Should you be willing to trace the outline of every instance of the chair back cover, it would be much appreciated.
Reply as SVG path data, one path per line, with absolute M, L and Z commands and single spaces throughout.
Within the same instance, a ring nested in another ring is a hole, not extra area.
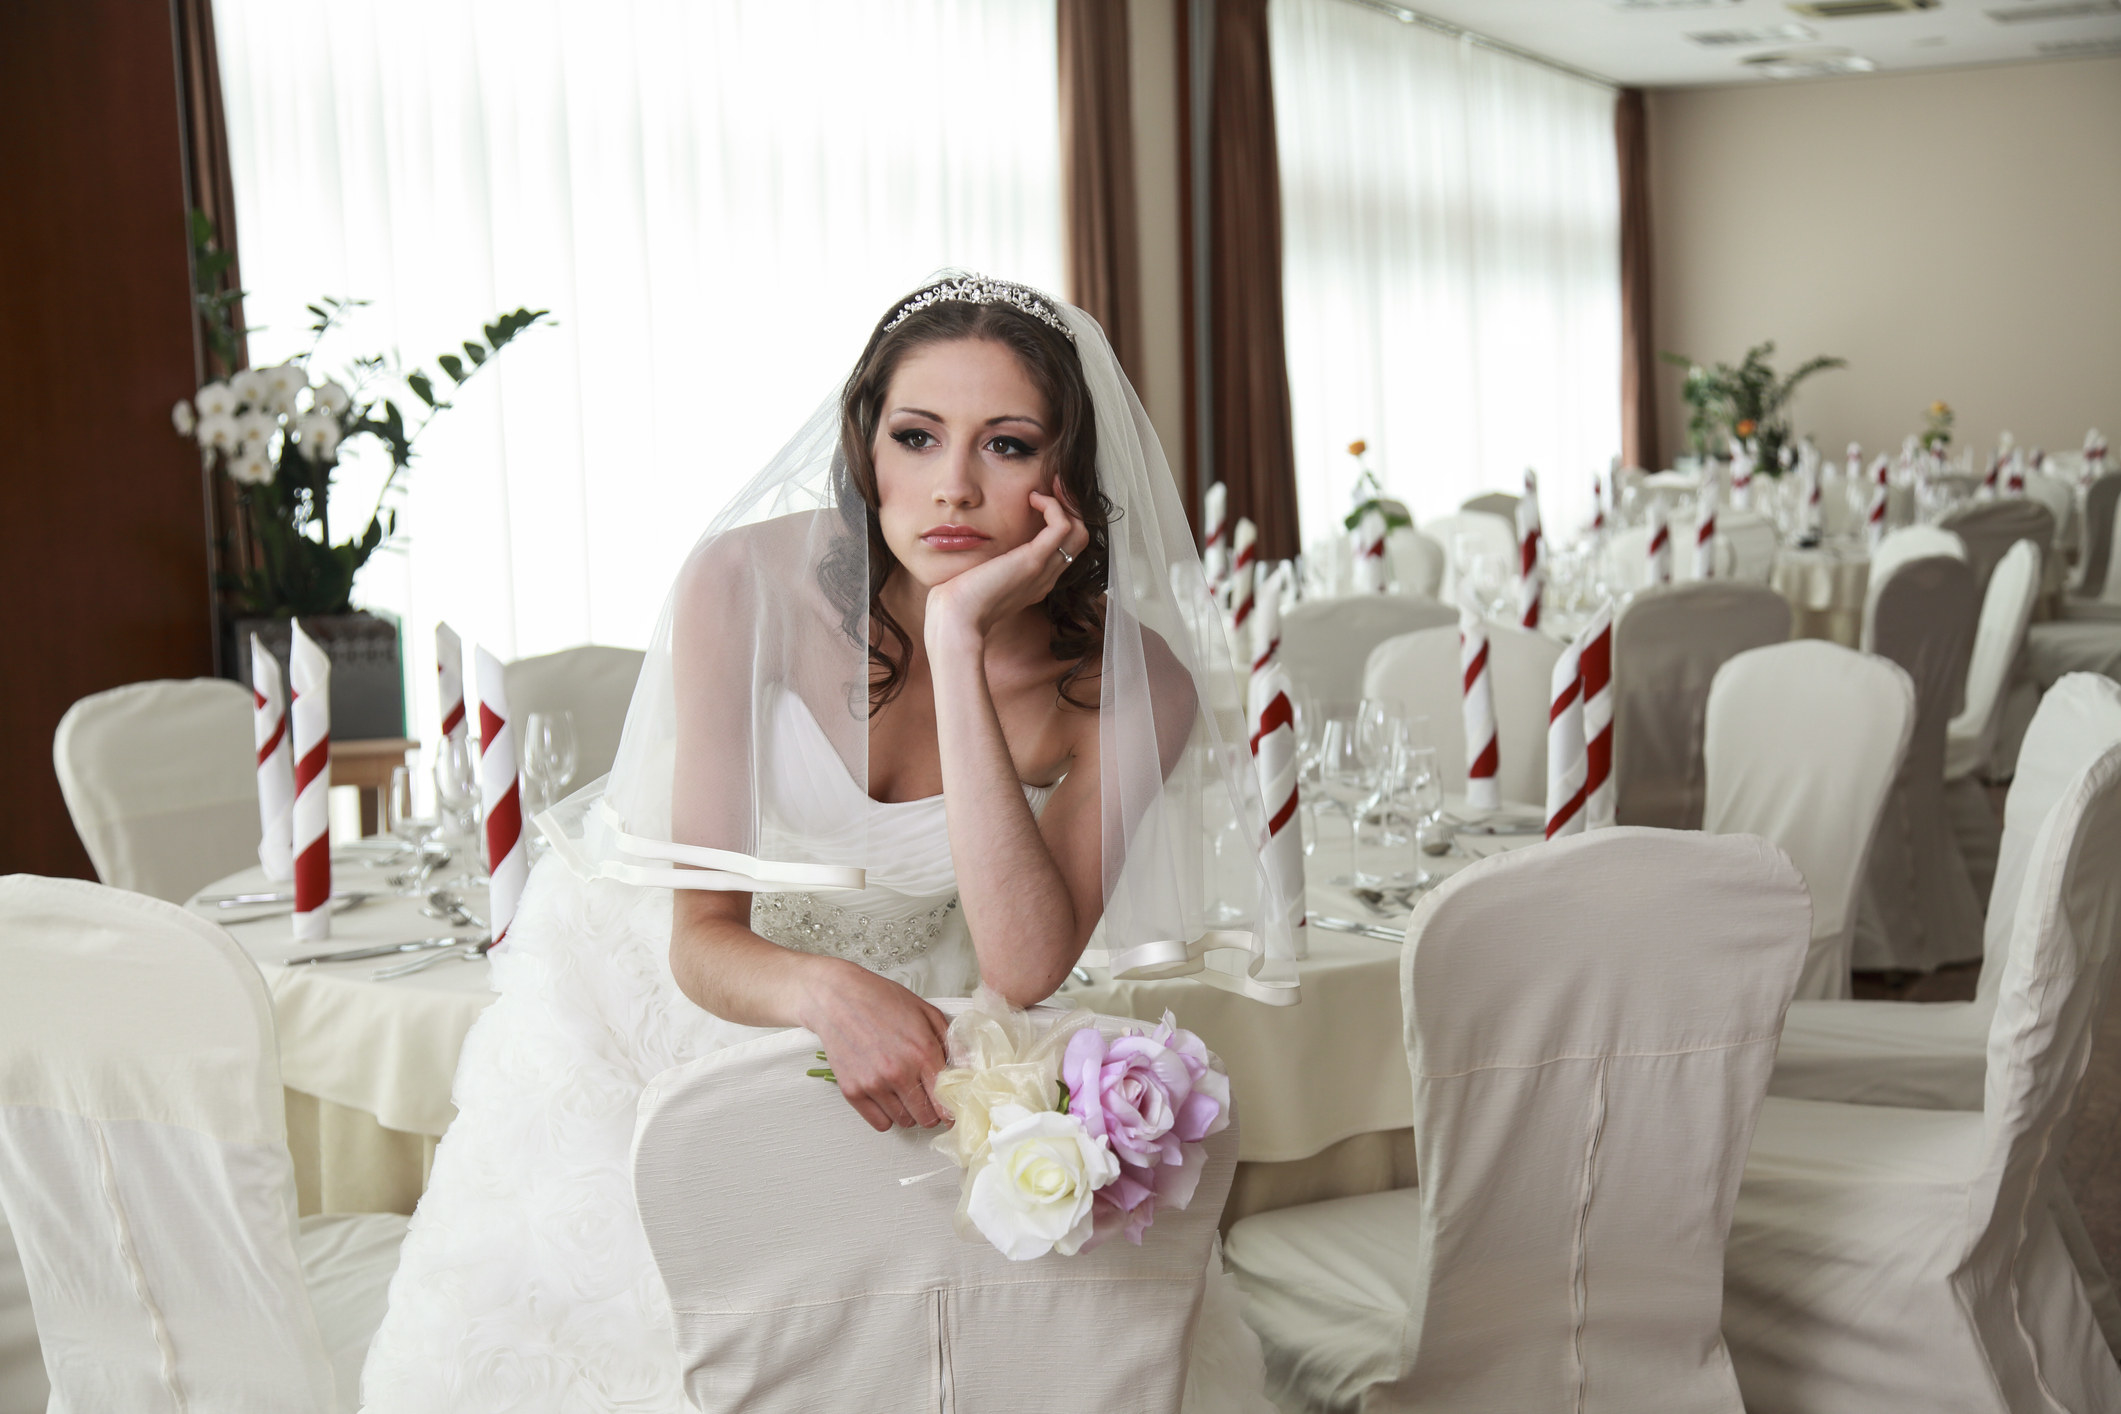
M 2066 790 L 2091 763 L 2121 742 L 2121 684 L 2099 674 L 2075 673 L 2063 677 L 2043 697 L 2025 735 L 2016 770 L 2007 795 L 1995 878 L 1987 908 L 1983 962 L 1976 993 L 1980 1000 L 1992 1003 L 2002 978 L 2003 963 L 2010 953 L 2018 904 L 2023 891 L 2034 841 Z
M 2111 471 L 2099 476 L 2085 492 L 2082 514 L 2082 542 L 2079 564 L 2074 587 L 2082 596 L 2114 602 L 2121 600 L 2121 579 L 2109 575 L 2116 522 L 2121 518 L 2121 471 Z
M 1868 576 L 1861 645 L 1867 651 L 1876 651 L 1871 644 L 1871 620 L 1879 593 L 1900 567 L 1914 560 L 1932 557 L 1966 559 L 1966 546 L 1957 535 L 1930 525 L 1914 525 L 1890 531 L 1872 556 Z
M 1937 554 L 1896 560 L 1883 556 L 1901 536 L 1912 537 L 1915 529 L 1897 532 L 1881 546 L 1881 558 L 1888 559 L 1887 577 L 1881 585 L 1874 568 L 1864 635 L 1868 649 L 1895 662 L 1908 672 L 1916 691 L 1917 717 L 1872 853 L 1853 963 L 1861 968 L 1924 970 L 1981 956 L 1982 908 L 1951 827 L 1943 784 L 1947 726 L 1962 704 L 1980 599 L 1965 560 Z
M 1960 536 L 1966 548 L 1967 559 L 1974 571 L 1978 589 L 1985 593 L 1989 578 L 2012 546 L 2022 540 L 2030 540 L 2043 555 L 2051 553 L 2057 537 L 2057 524 L 2051 512 L 2035 498 L 2014 496 L 1985 501 L 1964 502 L 1950 508 L 1940 517 L 1939 526 Z
M 1520 499 L 1519 495 L 1503 492 L 1484 492 L 1468 498 L 1462 502 L 1461 510 L 1467 512 L 1478 512 L 1499 516 L 1514 523 Z
M 1956 779 L 1987 763 L 1995 741 L 2004 694 L 2021 649 L 2035 602 L 2042 588 L 2043 550 L 2027 539 L 2012 543 L 1990 577 L 1977 619 L 1961 711 L 1948 722 L 1948 736 L 1955 746 L 1947 763 L 1947 775 Z M 1966 743 L 1963 752 L 1955 747 L 1960 740 Z
M 1702 829 L 1711 834 L 1757 834 L 1786 852 L 1806 882 L 1812 903 L 1812 945 L 1795 995 L 1802 999 L 1832 999 L 1850 996 L 1850 955 L 1860 890 L 1885 800 L 1908 746 L 1916 709 L 1914 683 L 1895 663 L 1820 640 L 1799 640 L 1743 652 L 1718 670 L 1708 698 L 1705 738 L 1706 801 Z
M 66 711 L 54 736 L 54 764 L 69 813 L 99 877 L 105 884 L 180 902 L 215 880 L 256 863 L 260 834 L 251 692 L 237 683 L 216 679 L 139 682 L 81 698 Z
M 1779 544 L 1779 536 L 1773 521 L 1758 512 L 1734 507 L 1720 508 L 1717 517 L 1719 535 L 1731 550 L 1730 577 L 1744 582 L 1765 584 L 1769 581 Z
M 1789 640 L 1791 617 L 1788 601 L 1763 585 L 1713 581 L 1696 581 L 1652 587 L 1630 597 L 1620 609 L 1612 634 L 1614 769 L 1618 823 L 1677 829 L 1700 829 L 1704 809 L 1703 733 L 1708 695 L 1717 671 L 1737 653 Z
M 1191 1329 L 1236 1158 L 1236 1123 L 1208 1141 L 1207 1166 L 1185 1211 L 1161 1211 L 1138 1248 L 1120 1236 L 1079 1255 L 1012 1263 L 978 1236 L 961 1237 L 952 1229 L 960 1187 L 955 1167 L 908 1185 L 943 1162 L 922 1130 L 873 1133 L 850 1112 L 835 1086 L 807 1077 L 818 1043 L 810 1032 L 792 1029 L 734 1046 L 659 1074 L 640 1098 L 633 1157 L 635 1190 L 643 1226 L 671 1298 L 685 1390 L 702 1411 L 1003 1410 L 1067 1414 L 1096 1409 L 1177 1411 L 1186 1372 Z M 1140 1022 L 1099 1017 L 1109 1035 Z M 953 1014 L 966 1002 L 939 1000 Z
M 57 1411 L 331 1410 L 334 1380 L 297 1257 L 295 1199 L 270 1001 L 256 967 L 224 931 L 168 903 L 81 881 L 13 875 L 0 882 L 0 1201 L 21 1253 Z
M 1420 529 L 1445 549 L 1446 573 L 1439 597 L 1446 603 L 1455 603 L 1458 581 L 1466 574 L 1473 556 L 1486 556 L 1499 560 L 1502 574 L 1514 584 L 1518 566 L 1518 553 L 1513 509 L 1510 517 L 1483 511 L 1466 511 L 1429 520 Z
M 1545 801 L 1547 731 L 1551 698 L 1551 677 L 1564 646 L 1543 634 L 1489 621 L 1489 661 L 1496 713 L 1499 755 L 1498 784 L 1504 801 L 1539 804 Z M 1372 653 L 1363 679 L 1365 696 L 1403 701 L 1410 715 L 1427 718 L 1427 743 L 1436 749 L 1438 770 L 1447 792 L 1463 793 L 1467 771 L 1458 629 L 1453 625 L 1428 629 L 1384 642 Z
M 1804 883 L 1786 857 L 1765 840 L 1617 827 L 1487 859 L 1444 881 L 1414 911 L 1401 970 L 1420 1174 L 1421 1253 L 1400 1380 L 1387 1408 L 1617 1413 L 1741 1408 L 1720 1328 L 1724 1240 L 1783 1019 L 1811 934 Z
M 1386 542 L 1387 555 L 1392 567 L 1393 576 L 1401 593 L 1432 599 L 1439 595 L 1446 569 L 1446 555 L 1442 545 L 1422 531 L 1402 527 L 1388 532 Z
M 573 715 L 578 756 L 576 770 L 567 792 L 609 773 L 614 760 L 645 654 L 638 650 L 589 644 L 508 663 L 503 672 L 509 707 L 515 715 L 519 750 L 523 742 L 523 727 L 531 713 L 566 710 Z
M 1373 650 L 1388 639 L 1458 621 L 1458 611 L 1440 602 L 1405 594 L 1367 594 L 1342 598 L 1305 600 L 1289 608 L 1282 616 L 1280 657 L 1293 684 L 1327 712 L 1352 713 L 1364 693 L 1364 670 Z

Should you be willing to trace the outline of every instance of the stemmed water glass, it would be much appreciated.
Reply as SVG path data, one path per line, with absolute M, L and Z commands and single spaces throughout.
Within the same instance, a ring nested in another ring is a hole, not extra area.
M 1355 717 L 1337 716 L 1325 723 L 1320 744 L 1318 774 L 1320 789 L 1349 819 L 1349 873 L 1330 881 L 1341 886 L 1374 885 L 1376 880 L 1360 871 L 1357 862 L 1357 848 L 1361 805 L 1373 790 L 1373 776 L 1361 750 L 1359 723 Z
M 437 799 L 445 828 L 449 833 L 460 836 L 470 834 L 476 822 L 476 765 L 467 734 L 459 733 L 443 735 L 437 747 L 434 765 Z
M 527 717 L 523 742 L 523 770 L 526 782 L 531 788 L 531 814 L 540 812 L 560 800 L 574 776 L 578 757 L 574 719 L 569 710 L 531 712 Z
M 1396 832 L 1391 807 L 1391 775 L 1398 753 L 1407 740 L 1408 726 L 1404 704 L 1395 699 L 1365 698 L 1359 708 L 1358 748 L 1376 789 L 1357 811 L 1357 827 L 1375 817 L 1380 828 L 1380 842 L 1388 846 L 1405 842 L 1407 837 Z

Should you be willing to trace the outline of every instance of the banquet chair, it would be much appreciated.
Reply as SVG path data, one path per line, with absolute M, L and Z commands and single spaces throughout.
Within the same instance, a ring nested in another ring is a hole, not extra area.
M 2121 518 L 2121 470 L 2100 474 L 2084 492 L 2081 520 L 2082 531 L 2079 558 L 2068 596 L 2061 602 L 2061 612 L 2064 619 L 2077 616 L 2121 618 L 2121 577 L 2110 574 L 2115 525 Z
M 1992 574 L 1983 597 L 1972 648 L 1962 709 L 1946 725 L 1945 791 L 1953 829 L 1977 897 L 1987 897 L 1994 876 L 1999 829 L 1984 783 L 1995 748 L 2004 700 L 2042 584 L 2042 553 L 2032 542 L 2020 540 L 2009 549 Z
M 1723 665 L 1738 653 L 1789 640 L 1792 615 L 1787 600 L 1767 586 L 1718 581 L 1693 581 L 1647 588 L 1628 597 L 1617 614 L 1612 634 L 1613 768 L 1618 823 L 1677 829 L 1701 828 L 1704 804 L 1703 737 L 1706 708 L 1712 682 Z
M 1880 1410 L 2033 1411 L 2121 1409 L 2121 1376 L 2055 1215 L 2056 1168 L 2075 1091 L 2086 1065 L 2121 923 L 2121 747 L 2105 752 L 2070 781 L 2032 843 L 1987 1037 L 1989 1062 L 1979 1111 L 1940 1111 L 1771 1096 L 1761 1109 L 1726 1247 L 1723 1326 L 1750 1414 L 1838 1414 Z
M 1481 511 L 1463 511 L 1429 520 L 1420 529 L 1445 549 L 1446 571 L 1439 596 L 1445 603 L 1456 603 L 1458 581 L 1465 576 L 1476 557 L 1492 558 L 1509 581 L 1514 582 L 1517 572 L 1518 550 L 1514 520 L 1492 513 Z
M 1519 495 L 1503 492 L 1482 492 L 1466 499 L 1461 503 L 1461 511 L 1494 515 L 1514 524 L 1521 499 Z
M 1189 1207 L 1158 1210 L 1139 1247 L 1120 1237 L 1072 1257 L 1011 1262 L 980 1237 L 953 1231 L 960 1190 L 955 1168 L 939 1173 L 930 1133 L 901 1129 L 879 1136 L 855 1122 L 837 1088 L 806 1076 L 819 1042 L 807 1031 L 789 1029 L 662 1071 L 639 1099 L 632 1173 L 641 1222 L 671 1300 L 683 1387 L 701 1411 L 1000 1410 L 1070 1414 L 1092 1409 L 1178 1410 L 1192 1322 L 1199 1307 L 1237 1154 L 1236 1123 L 1208 1139 L 1206 1163 Z M 1140 1022 L 1100 1017 L 1108 1036 Z M 968 1003 L 952 998 L 935 1003 L 952 1014 Z
M 1439 543 L 1421 531 L 1402 527 L 1388 532 L 1385 549 L 1399 592 L 1424 598 L 1436 599 L 1440 591 L 1446 567 L 1445 551 Z
M 638 650 L 596 645 L 587 645 L 514 661 L 504 667 L 504 686 L 510 708 L 521 723 L 532 713 L 568 710 L 574 718 L 578 766 L 571 783 L 579 787 L 610 772 L 645 654 Z M 519 748 L 525 734 L 518 730 Z
M 66 711 L 53 737 L 54 766 L 73 824 L 102 883 L 179 903 L 215 880 L 255 864 L 261 835 L 250 690 L 219 678 L 137 682 L 84 697 Z
M 1769 581 L 1779 546 L 1779 536 L 1773 521 L 1757 512 L 1733 507 L 1718 510 L 1718 530 L 1721 538 L 1731 550 L 1729 577 L 1738 581 L 1764 584 Z
M 1257 1213 L 1234 1224 L 1225 1250 L 1267 1355 L 1270 1392 L 1284 1408 L 1626 1414 L 1742 1409 L 1718 1325 L 1724 1236 L 1783 1012 L 1803 962 L 1809 931 L 1806 889 L 1791 863 L 1766 840 L 1619 827 L 1487 859 L 1444 881 L 1414 911 L 1401 968 L 1420 1186 Z
M 1540 806 L 1546 792 L 1546 747 L 1553 667 L 1564 646 L 1543 634 L 1492 622 L 1487 624 L 1499 754 L 1498 785 L 1504 801 Z M 1454 625 L 1430 628 L 1381 643 L 1372 653 L 1363 676 L 1363 696 L 1401 701 L 1411 716 L 1428 718 L 1426 744 L 1435 747 L 1438 775 L 1448 792 L 1463 793 L 1467 775 L 1458 631 Z
M 271 1002 L 256 966 L 223 930 L 168 903 L 82 881 L 12 875 L 0 885 L 0 1133 L 0 1202 L 19 1249 L 56 1410 L 193 1410 L 354 1411 L 367 1344 L 380 1319 L 407 1219 L 393 1214 L 297 1218 Z
M 1975 576 L 1977 592 L 1985 593 L 1991 575 L 2014 544 L 2030 540 L 2043 557 L 2052 555 L 2057 536 L 2058 524 L 2045 506 L 2029 497 L 2010 496 L 1991 500 L 1963 502 L 1950 508 L 1939 518 L 1938 527 L 1958 535 L 1965 547 L 1967 561 Z
M 1353 714 L 1364 692 L 1364 669 L 1375 647 L 1398 636 L 1458 622 L 1458 611 L 1440 602 L 1409 595 L 1377 594 L 1301 601 L 1283 613 L 1280 658 L 1293 684 L 1316 703 L 1323 714 Z
M 1995 754 L 1996 770 L 2015 760 L 2014 738 L 2027 713 L 2027 703 L 2071 672 L 2093 672 L 2121 680 L 2121 574 L 2111 570 L 2115 526 L 2121 519 L 2121 471 L 2103 475 L 2086 491 L 2085 532 L 2079 584 L 2057 601 L 2057 619 L 2030 624 L 2026 634 L 2022 669 L 2012 687 Z
M 1739 653 L 1717 671 L 1708 696 L 1704 740 L 1705 805 L 1701 828 L 1711 834 L 1759 834 L 1785 851 L 1800 870 L 1812 900 L 1812 941 L 1795 997 L 1836 999 L 1850 994 L 1850 957 L 1859 893 L 1886 797 L 1907 749 L 1915 714 L 1915 685 L 1895 663 L 1819 640 L 1797 640 Z
M 1950 823 L 1944 785 L 1946 728 L 1962 704 L 1980 599 L 1956 536 L 1924 525 L 1891 533 L 1875 555 L 1861 638 L 1867 650 L 1892 660 L 1909 673 L 1916 690 L 1916 717 L 1909 745 L 1875 839 L 1858 918 L 1853 958 L 1855 968 L 1926 971 L 1981 955 L 1982 911 Z
M 2052 546 L 2043 547 L 2043 591 L 2053 590 L 2058 596 L 2066 590 L 2069 576 L 2067 571 L 2068 553 L 2080 538 L 2082 532 L 2074 483 L 2052 474 L 2035 471 L 2026 478 L 2026 495 L 2047 509 L 2055 526 Z

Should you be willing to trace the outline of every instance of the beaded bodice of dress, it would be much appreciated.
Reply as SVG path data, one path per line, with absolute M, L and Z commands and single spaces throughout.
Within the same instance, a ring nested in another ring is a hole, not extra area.
M 777 695 L 762 790 L 764 832 L 769 841 L 817 840 L 848 835 L 850 823 L 860 826 L 867 880 L 864 889 L 753 894 L 751 928 L 769 940 L 800 951 L 843 958 L 878 972 L 901 973 L 950 943 L 970 943 L 965 939 L 943 797 L 938 795 L 901 803 L 877 802 L 858 786 L 799 695 L 784 691 Z M 1042 809 L 1053 788 L 1023 786 L 1035 814 Z

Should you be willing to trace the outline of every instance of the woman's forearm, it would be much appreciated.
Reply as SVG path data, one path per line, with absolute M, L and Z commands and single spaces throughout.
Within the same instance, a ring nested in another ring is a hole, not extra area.
M 992 699 L 983 663 L 983 639 L 973 632 L 931 628 L 928 641 L 949 835 L 958 870 L 960 900 L 979 960 L 982 979 L 1017 1006 L 1029 1005 L 1053 993 L 1081 952 L 1081 937 L 1070 892 L 1046 845 L 1022 789 Z
M 783 948 L 752 932 L 748 925 L 750 895 L 705 891 L 675 890 L 670 962 L 675 981 L 688 998 L 715 1016 L 742 1025 L 765 1027 L 810 1026 L 819 991 L 829 985 L 832 959 Z

